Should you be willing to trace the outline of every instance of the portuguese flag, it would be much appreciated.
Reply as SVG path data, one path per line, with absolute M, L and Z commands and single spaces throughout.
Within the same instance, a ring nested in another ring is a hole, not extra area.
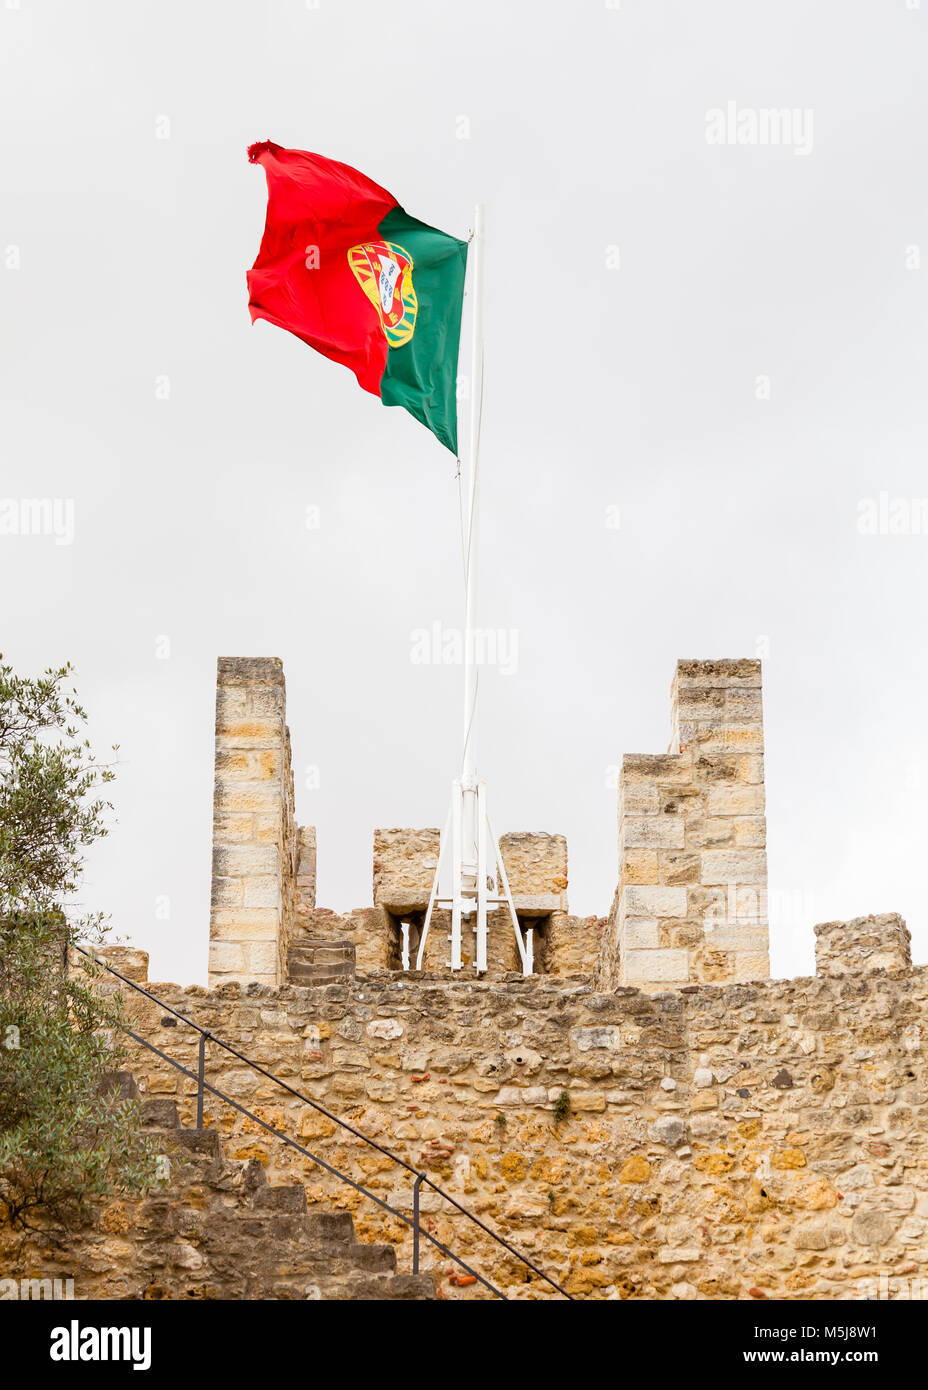
M 289 331 L 326 356 L 353 369 L 361 386 L 389 405 L 403 406 L 457 454 L 456 381 L 467 244 L 408 215 L 391 194 L 351 167 L 319 155 L 262 142 L 249 147 L 249 159 L 264 166 L 269 191 L 266 224 L 258 256 L 247 278 L 251 318 L 263 318 Z

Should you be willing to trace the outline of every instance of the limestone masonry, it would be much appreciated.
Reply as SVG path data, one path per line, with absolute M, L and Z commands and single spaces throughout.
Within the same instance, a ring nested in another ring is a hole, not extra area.
M 219 662 L 209 989 L 154 983 L 152 992 L 434 1179 L 581 1298 L 924 1298 L 928 1276 L 928 1078 L 924 1055 L 928 970 L 912 966 L 906 925 L 894 914 L 816 925 L 817 976 L 769 980 L 761 675 L 758 661 L 679 661 L 673 684 L 670 750 L 624 757 L 619 785 L 617 890 L 609 917 L 578 919 L 568 912 L 567 844 L 559 834 L 517 831 L 501 841 L 520 920 L 534 931 L 539 974 L 523 979 L 504 923 L 491 933 L 488 975 L 448 970 L 447 920 L 435 919 L 423 973 L 402 969 L 404 945 L 414 959 L 439 848 L 435 828 L 375 830 L 371 904 L 342 915 L 315 906 L 316 835 L 296 825 L 281 663 L 263 659 Z M 109 1202 L 85 1244 L 65 1256 L 34 1242 L 24 1257 L 40 1270 L 79 1271 L 78 1295 L 286 1297 L 330 1297 L 469 1298 L 482 1295 L 447 1259 L 425 1254 L 426 1279 L 412 1279 L 410 1229 L 239 1113 L 208 1097 L 204 1125 L 186 1144 L 210 1145 L 208 1181 L 182 1165 L 183 1182 L 143 1203 Z M 410 1173 L 209 1043 L 207 1080 L 405 1213 L 411 1211 Z M 519 1263 L 426 1189 L 422 1206 L 432 1233 L 515 1299 L 549 1296 Z M 155 1123 L 195 1124 L 194 1082 L 140 1048 L 131 1075 Z M 197 1039 L 160 1007 L 124 990 L 134 1029 L 196 1073 Z M 342 1220 L 339 1251 L 304 1251 L 306 1221 Z M 146 953 L 124 947 L 109 954 L 117 968 L 145 980 Z M 255 1272 L 245 1280 L 242 1228 L 254 1232 Z M 270 1210 L 292 1213 L 278 1242 L 267 1225 Z M 244 1228 L 229 1215 L 236 1191 Z
M 762 704 L 760 661 L 735 661 L 680 661 L 672 686 L 672 741 L 666 754 L 625 755 L 621 770 L 619 796 L 619 883 L 608 923 L 570 917 L 567 905 L 567 845 L 562 835 L 511 832 L 500 840 L 520 922 L 534 931 L 537 968 L 553 977 L 590 971 L 600 989 L 630 984 L 650 992 L 691 983 L 754 980 L 768 977 Z M 212 907 L 210 925 L 210 985 L 254 983 L 276 988 L 290 980 L 308 983 L 307 964 L 323 965 L 316 943 L 332 939 L 353 946 L 359 970 L 399 968 L 406 934 L 413 960 L 438 858 L 438 829 L 375 829 L 373 844 L 373 905 L 342 916 L 315 908 L 316 832 L 296 825 L 282 665 L 273 659 L 220 659 L 217 689 Z M 492 974 L 517 968 L 516 945 L 502 912 L 491 921 L 488 963 Z M 423 962 L 431 973 L 447 968 L 447 914 L 438 913 Z M 476 975 L 470 960 L 464 974 Z

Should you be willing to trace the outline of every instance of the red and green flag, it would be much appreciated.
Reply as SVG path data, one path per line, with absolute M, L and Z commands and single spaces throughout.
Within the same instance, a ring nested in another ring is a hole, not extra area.
M 319 155 L 263 142 L 250 146 L 248 159 L 263 166 L 269 187 L 266 224 L 258 256 L 247 278 L 251 319 L 263 318 L 289 331 L 320 352 L 354 371 L 361 386 L 389 405 L 401 405 L 429 428 L 446 447 L 457 454 L 456 383 L 467 244 L 408 215 L 391 194 L 352 167 Z

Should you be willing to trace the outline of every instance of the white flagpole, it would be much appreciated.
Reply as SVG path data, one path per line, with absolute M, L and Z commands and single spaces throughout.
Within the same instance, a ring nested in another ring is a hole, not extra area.
M 484 257 L 484 207 L 479 203 L 475 210 L 473 245 L 473 320 L 471 354 L 469 455 L 468 462 L 468 505 L 465 562 L 464 705 L 464 715 L 461 784 L 463 797 L 462 840 L 462 868 L 464 886 L 476 888 L 478 849 L 478 819 L 476 761 L 476 721 L 479 675 L 476 659 L 479 529 L 479 453 L 483 387 L 483 295 Z
M 465 538 L 464 726 L 460 776 L 453 782 L 451 806 L 441 838 L 440 852 L 416 957 L 416 969 L 421 971 L 434 908 L 451 907 L 450 968 L 456 972 L 464 966 L 462 943 L 464 919 L 469 917 L 475 932 L 474 966 L 479 974 L 487 971 L 487 909 L 507 908 L 525 976 L 533 973 L 530 933 L 526 947 L 498 844 L 488 820 L 485 783 L 477 783 L 476 756 L 476 720 L 479 678 L 476 644 L 477 622 L 479 522 L 479 456 L 483 387 L 484 207 L 479 204 L 475 210 L 472 263 L 473 328 L 470 385 L 470 423 L 467 456 L 468 505 Z M 440 894 L 441 872 L 450 864 L 451 875 L 450 896 Z

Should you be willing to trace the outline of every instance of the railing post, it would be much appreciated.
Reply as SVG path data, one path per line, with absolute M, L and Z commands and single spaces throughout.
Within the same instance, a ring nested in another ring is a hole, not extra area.
M 413 1274 L 419 1274 L 420 1234 L 420 1187 L 426 1176 L 423 1172 L 416 1175 L 413 1192 Z
M 197 1118 L 196 1129 L 203 1129 L 204 1107 L 205 1048 L 208 1034 L 201 1031 L 199 1040 L 198 1071 L 197 1112 Z

